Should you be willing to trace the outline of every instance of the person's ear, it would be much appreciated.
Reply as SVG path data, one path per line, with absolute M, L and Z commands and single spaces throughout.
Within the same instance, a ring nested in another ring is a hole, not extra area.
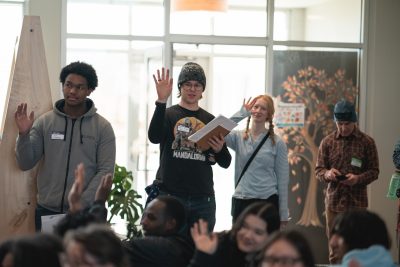
M 87 96 L 91 96 L 89 95 L 95 90 L 93 89 L 88 89 L 88 90 Z
M 176 220 L 172 218 L 170 219 L 168 219 L 166 223 L 166 230 L 168 231 L 172 231 L 176 230 Z

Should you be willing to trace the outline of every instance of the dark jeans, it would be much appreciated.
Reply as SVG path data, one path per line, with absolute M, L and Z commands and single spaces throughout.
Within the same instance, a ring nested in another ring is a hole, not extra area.
M 35 210 L 35 228 L 36 232 L 40 232 L 42 228 L 41 216 L 53 215 L 60 214 L 62 213 L 58 212 L 55 212 L 47 209 L 39 205 L 38 204 Z
M 192 196 L 188 195 L 186 196 L 178 194 L 170 193 L 164 191 L 160 191 L 160 195 L 170 195 L 175 197 L 181 201 L 185 206 L 187 213 L 187 219 L 186 224 L 181 231 L 185 236 L 191 238 L 190 229 L 194 223 L 198 221 L 201 218 L 208 222 L 208 228 L 211 233 L 214 228 L 216 221 L 215 212 L 216 214 L 216 209 L 215 196 Z
M 270 203 L 274 205 L 278 211 L 279 213 L 279 198 L 277 194 L 275 194 L 266 199 L 244 199 L 232 198 L 232 207 L 231 212 L 233 223 L 235 222 L 238 217 L 242 212 L 245 209 L 250 205 L 256 202 L 261 202 Z

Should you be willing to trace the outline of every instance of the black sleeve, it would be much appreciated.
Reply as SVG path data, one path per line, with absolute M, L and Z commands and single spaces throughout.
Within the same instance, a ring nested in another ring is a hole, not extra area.
M 157 236 L 151 236 L 153 237 L 134 238 L 129 241 L 124 241 L 123 244 L 129 258 L 131 266 L 153 266 L 176 267 L 182 267 L 187 265 L 192 254 L 189 256 L 183 256 L 182 250 L 185 249 L 177 242 L 173 238 Z
M 219 153 L 215 153 L 215 157 L 218 164 L 219 165 L 224 168 L 228 168 L 230 166 L 231 160 L 232 158 L 230 153 L 225 143 L 222 149 Z
M 212 255 L 196 250 L 194 255 L 189 264 L 188 267 L 196 267 L 207 266 L 209 267 L 216 266 L 216 257 L 213 253 Z
M 150 142 L 156 144 L 160 143 L 164 135 L 165 112 L 166 110 L 166 103 L 162 103 L 156 102 L 156 107 L 151 120 L 148 131 L 148 135 Z

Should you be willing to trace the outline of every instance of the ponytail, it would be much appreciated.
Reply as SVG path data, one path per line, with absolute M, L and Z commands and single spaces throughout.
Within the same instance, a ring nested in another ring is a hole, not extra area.
M 249 138 L 249 128 L 251 116 L 248 116 L 247 122 L 246 124 L 246 128 L 243 134 L 243 139 L 246 140 Z

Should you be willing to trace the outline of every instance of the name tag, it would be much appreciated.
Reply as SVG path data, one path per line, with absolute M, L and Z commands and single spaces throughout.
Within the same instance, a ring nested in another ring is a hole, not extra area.
M 182 125 L 179 125 L 177 128 L 177 130 L 183 132 L 188 133 L 190 130 L 190 128 Z
M 64 138 L 64 133 L 62 132 L 52 132 L 51 137 L 52 140 L 63 140 Z
M 351 165 L 356 167 L 361 168 L 362 164 L 362 160 L 358 159 L 359 158 L 352 157 L 351 161 Z

